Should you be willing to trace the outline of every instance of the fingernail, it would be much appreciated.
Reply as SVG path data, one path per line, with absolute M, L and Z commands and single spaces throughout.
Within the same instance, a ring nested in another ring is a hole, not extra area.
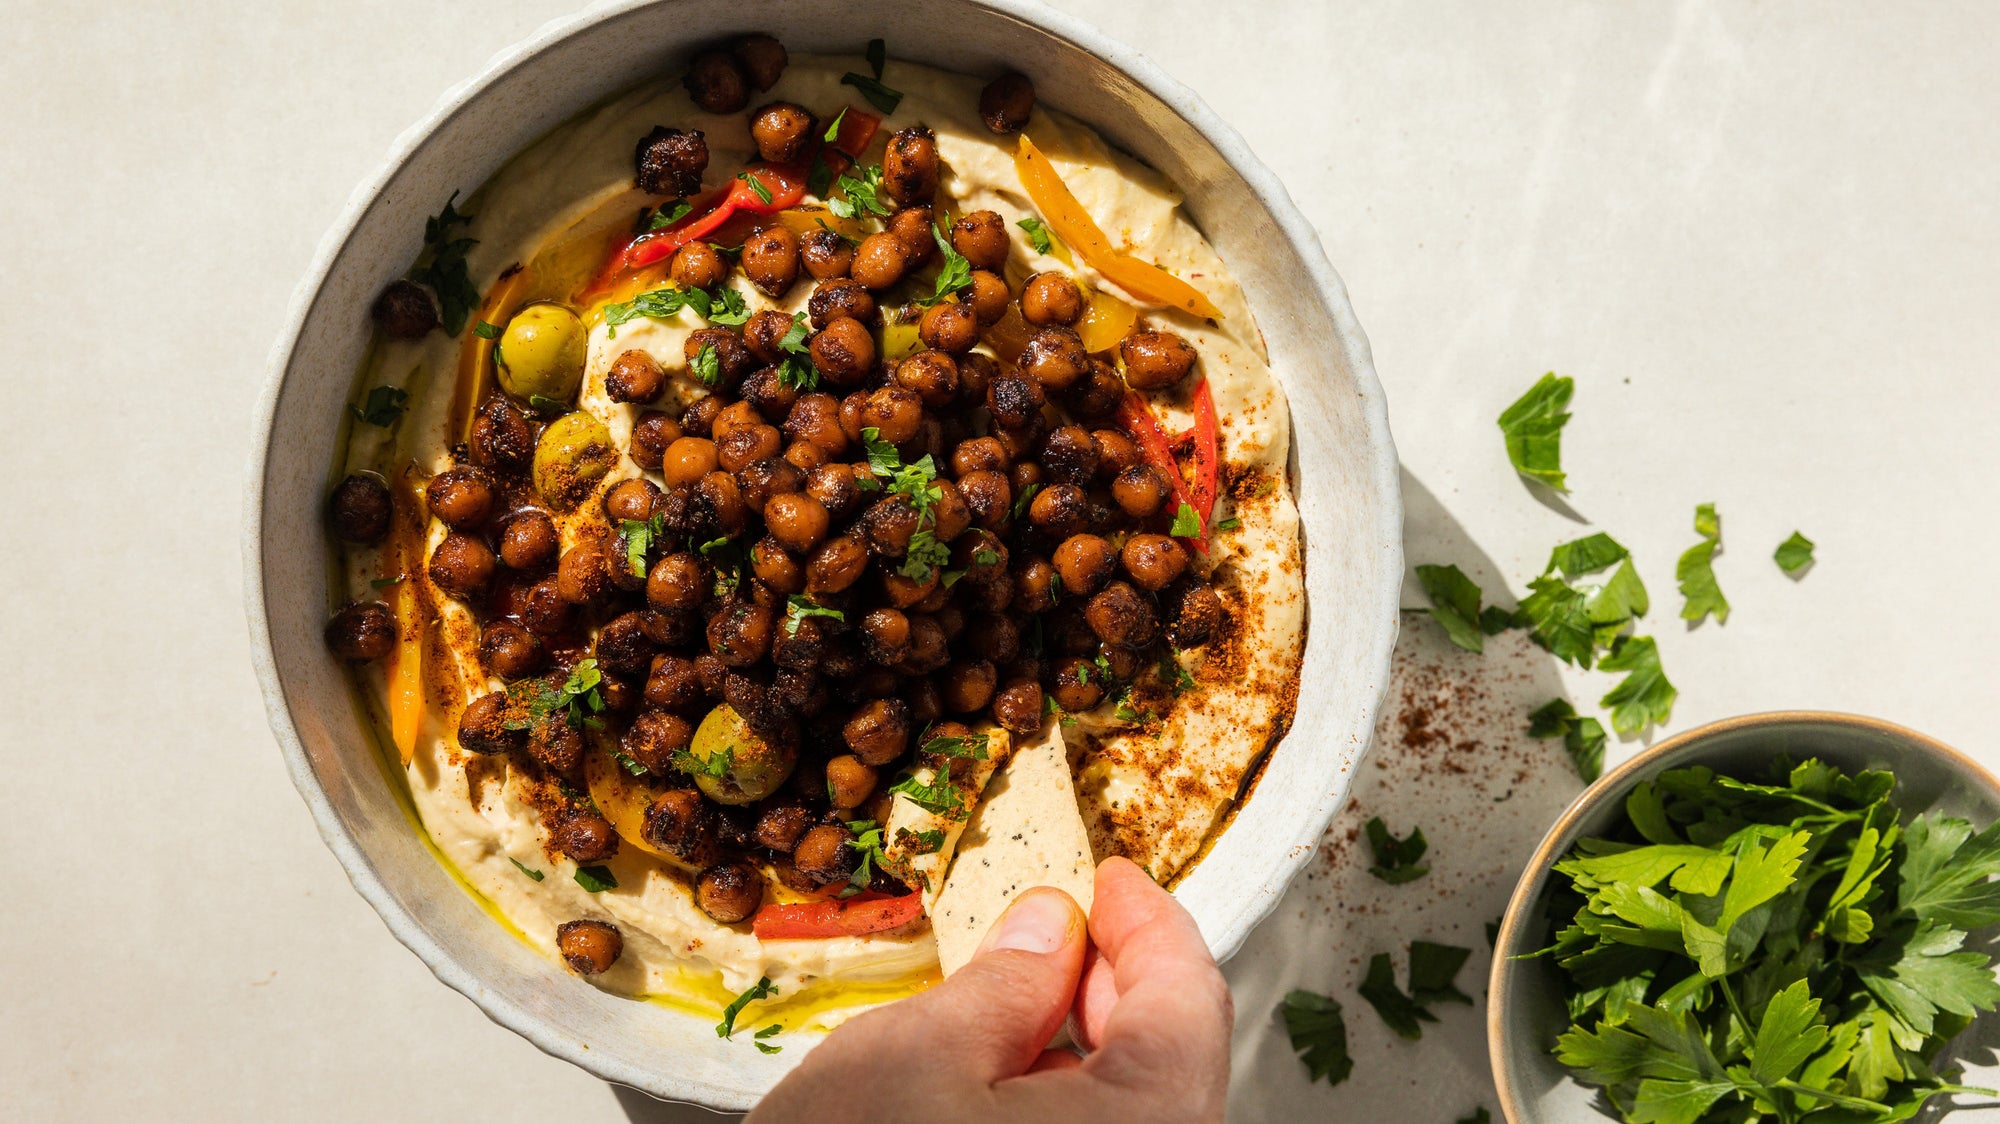
M 1070 942 L 1077 913 L 1066 894 L 1052 890 L 1032 890 L 1015 900 L 989 935 L 981 951 L 1020 950 L 1043 954 L 1054 952 Z

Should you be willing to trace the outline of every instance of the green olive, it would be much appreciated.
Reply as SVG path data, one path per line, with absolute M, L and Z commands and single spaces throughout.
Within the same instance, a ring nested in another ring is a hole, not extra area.
M 694 780 L 703 793 L 721 804 L 746 805 L 771 795 L 789 777 L 796 763 L 796 752 L 791 746 L 774 743 L 755 732 L 735 709 L 724 703 L 711 710 L 697 729 L 687 752 L 695 759 Z
M 498 342 L 499 380 L 504 390 L 519 400 L 532 403 L 536 398 L 566 403 L 579 391 L 586 360 L 587 332 L 577 315 L 561 305 L 543 302 L 525 306 L 509 321 Z
M 606 424 L 589 414 L 579 411 L 560 417 L 545 428 L 538 442 L 533 459 L 533 478 L 536 488 L 547 501 L 559 510 L 571 510 L 589 496 L 599 482 L 617 463 L 618 455 Z

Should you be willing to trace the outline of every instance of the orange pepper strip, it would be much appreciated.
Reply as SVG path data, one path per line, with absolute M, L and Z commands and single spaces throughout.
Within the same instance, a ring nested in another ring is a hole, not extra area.
M 516 264 L 501 274 L 481 305 L 462 342 L 449 417 L 449 430 L 454 443 L 469 443 L 475 412 L 489 391 L 497 340 L 481 338 L 475 329 L 482 321 L 503 329 L 518 307 L 532 280 L 530 272 Z
M 395 519 L 389 555 L 402 579 L 394 588 L 394 611 L 397 619 L 399 638 L 387 671 L 389 713 L 392 738 L 406 767 L 412 760 L 425 709 L 422 645 L 425 624 L 416 586 L 423 562 L 423 506 L 416 490 L 412 470 L 406 470 L 395 490 Z
M 1222 319 L 1221 311 L 1198 289 L 1161 268 L 1118 250 L 1063 182 L 1052 163 L 1023 132 L 1020 138 L 1015 159 L 1017 174 L 1030 197 L 1050 228 L 1094 269 L 1136 296 L 1210 319 Z

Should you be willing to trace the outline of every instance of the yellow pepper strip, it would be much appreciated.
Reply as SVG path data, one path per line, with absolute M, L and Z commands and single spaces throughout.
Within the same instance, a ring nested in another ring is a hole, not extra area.
M 1084 312 L 1075 326 L 1086 352 L 1095 354 L 1111 350 L 1130 332 L 1137 320 L 1137 309 L 1103 290 L 1090 290 Z
M 532 272 L 516 265 L 504 272 L 486 296 L 462 341 L 449 419 L 454 442 L 462 444 L 470 441 L 473 417 L 490 390 L 496 339 L 484 339 L 475 331 L 481 322 L 503 329 L 523 301 L 530 287 Z
M 1221 319 L 1221 312 L 1203 293 L 1165 270 L 1116 249 L 1060 178 L 1051 161 L 1022 133 L 1014 162 L 1021 182 L 1048 226 L 1094 269 L 1136 296 L 1210 319 Z
M 417 586 L 423 563 L 424 508 L 414 481 L 414 469 L 405 469 L 394 493 L 395 516 L 388 551 L 389 563 L 403 579 L 394 587 L 393 606 L 398 625 L 398 640 L 387 671 L 389 712 L 392 738 L 406 767 L 413 757 L 425 707 L 423 683 L 423 635 L 426 624 Z

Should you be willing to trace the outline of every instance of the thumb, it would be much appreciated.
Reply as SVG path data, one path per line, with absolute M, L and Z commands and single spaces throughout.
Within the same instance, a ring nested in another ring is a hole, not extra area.
M 1023 1074 L 1037 1059 L 1068 1015 L 1080 975 L 1087 939 L 1087 919 L 1066 892 L 1048 887 L 1035 887 L 1020 895 L 993 925 L 973 959 L 943 983 L 893 1008 L 918 1037 L 911 1045 L 933 1055 L 941 1044 L 957 1072 L 986 1084 Z

